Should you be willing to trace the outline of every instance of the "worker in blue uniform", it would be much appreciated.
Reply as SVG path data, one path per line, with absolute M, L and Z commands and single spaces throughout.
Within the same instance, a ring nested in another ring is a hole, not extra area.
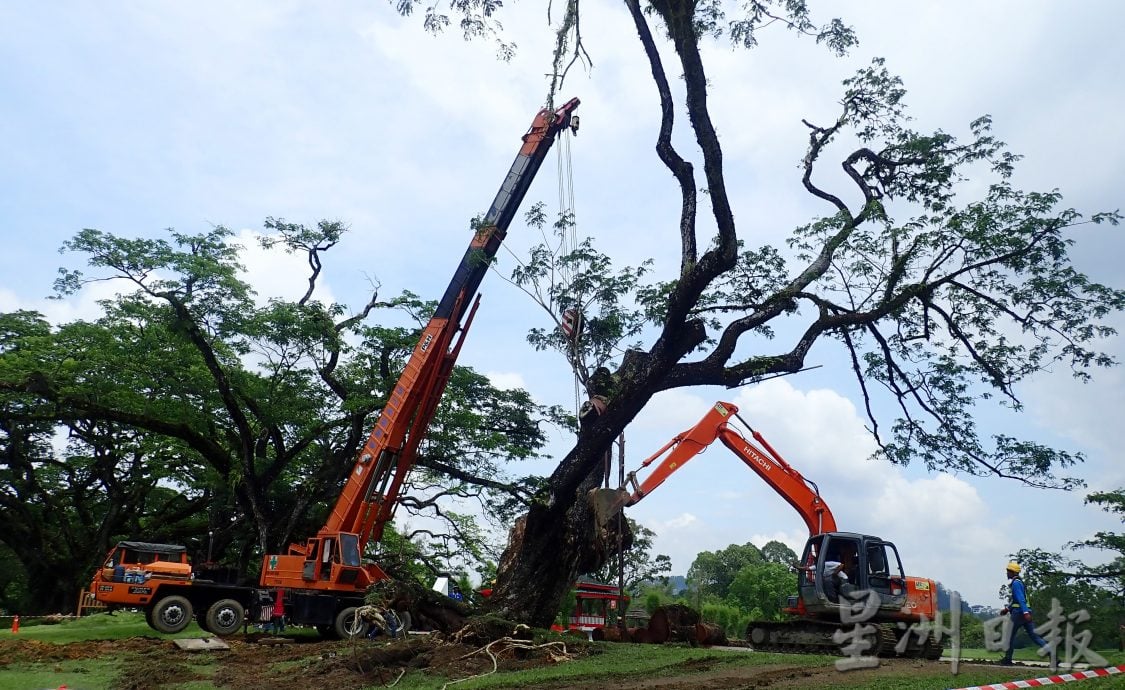
M 1021 566 L 1014 561 L 1007 564 L 1006 574 L 1010 582 L 1010 605 L 1000 611 L 1002 615 L 1010 613 L 1012 626 L 1007 645 L 1006 653 L 1000 662 L 1003 665 L 1011 665 L 1013 656 L 1015 639 L 1020 629 L 1024 629 L 1032 641 L 1042 648 L 1048 646 L 1048 642 L 1035 632 L 1031 609 L 1028 604 L 1025 586 L 1020 576 Z

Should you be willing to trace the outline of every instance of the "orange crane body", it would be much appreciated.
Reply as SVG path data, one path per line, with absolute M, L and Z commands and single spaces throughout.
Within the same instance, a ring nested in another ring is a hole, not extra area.
M 509 225 L 558 132 L 577 128 L 577 118 L 572 115 L 580 100 L 573 99 L 556 109 L 539 110 L 491 207 L 480 223 L 436 310 L 424 330 L 357 459 L 331 513 L 317 535 L 300 544 L 290 544 L 287 553 L 263 556 L 260 586 L 332 592 L 363 592 L 369 585 L 388 576 L 376 563 L 362 563 L 361 554 L 368 541 L 381 539 L 386 525 L 393 517 L 403 482 L 415 462 L 416 452 L 434 416 L 479 303 L 476 292 L 507 232 Z
M 292 624 L 312 626 L 328 637 L 352 637 L 364 634 L 368 625 L 355 614 L 369 585 L 388 577 L 378 565 L 361 559 L 367 542 L 380 539 L 394 512 L 400 492 L 442 396 L 479 303 L 478 288 L 506 234 L 508 228 L 556 136 L 567 129 L 577 131 L 576 98 L 557 108 L 538 111 L 488 212 L 475 226 L 473 237 L 438 306 L 423 332 L 351 469 L 335 505 L 318 534 L 301 544 L 290 544 L 286 553 L 264 555 L 257 588 L 242 584 L 221 568 L 191 566 L 184 546 L 124 540 L 109 551 L 90 584 L 89 594 L 109 607 L 141 607 L 151 628 L 170 635 L 181 631 L 194 620 L 205 629 L 220 635 L 233 634 L 249 620 L 259 620 L 280 603 Z M 402 628 L 409 627 L 408 612 L 403 612 Z

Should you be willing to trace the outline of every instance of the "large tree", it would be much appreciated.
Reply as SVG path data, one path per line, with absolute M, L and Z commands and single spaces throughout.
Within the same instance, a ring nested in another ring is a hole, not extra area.
M 730 11 L 720 0 L 624 1 L 660 104 L 660 128 L 654 133 L 656 158 L 671 174 L 682 201 L 678 218 L 667 219 L 679 238 L 680 270 L 630 294 L 607 291 L 624 312 L 644 315 L 653 330 L 640 332 L 629 319 L 620 320 L 613 337 L 649 336 L 616 361 L 604 412 L 585 428 L 512 534 L 491 603 L 509 617 L 547 625 L 576 574 L 598 569 L 618 540 L 598 529 L 586 494 L 602 480 L 602 458 L 612 442 L 658 391 L 697 385 L 739 386 L 801 370 L 813 345 L 832 340 L 847 354 L 881 457 L 894 463 L 921 462 L 926 468 L 1015 479 L 1035 486 L 1072 487 L 1081 482 L 1065 473 L 1081 456 L 1011 436 L 982 434 L 975 421 L 978 403 L 1021 407 L 1017 385 L 1048 368 L 1070 368 L 1079 379 L 1114 361 L 1097 347 L 1112 332 L 1102 318 L 1125 307 L 1125 292 L 1096 283 L 1072 267 L 1068 254 L 1074 228 L 1084 223 L 1118 222 L 1116 213 L 1085 215 L 1063 205 L 1059 192 L 1021 191 L 1010 180 L 1017 158 L 992 133 L 987 115 L 973 121 L 961 139 L 945 131 L 921 132 L 909 128 L 903 84 L 878 59 L 844 83 L 837 113 L 809 113 L 807 142 L 796 178 L 825 211 L 794 231 L 784 249 L 755 242 L 755 209 L 742 209 L 735 221 L 719 132 L 708 105 L 709 82 L 701 45 L 721 36 L 749 49 L 768 25 L 785 26 L 843 52 L 856 38 L 840 20 L 815 25 L 803 0 L 755 0 Z M 567 3 L 554 55 L 557 76 L 586 55 L 581 42 L 579 3 Z M 467 34 L 485 33 L 497 6 L 483 0 L 455 4 Z M 688 159 L 686 137 L 674 136 L 677 113 L 686 112 L 695 161 Z M 564 287 L 549 294 L 551 303 L 565 308 L 582 302 Z M 430 28 L 449 23 L 432 7 L 425 18 Z M 827 184 L 823 166 L 843 172 L 842 183 Z M 615 278 L 632 275 L 601 264 L 599 273 Z M 520 271 L 517 283 L 542 278 Z M 397 6 L 406 13 L 414 4 L 405 0 Z M 572 362 L 581 358 L 562 345 Z
M 0 513 L 7 527 L 0 538 L 26 569 L 30 605 L 37 610 L 67 609 L 90 571 L 116 538 L 185 543 L 200 561 L 210 556 L 252 576 L 259 555 L 310 535 L 322 523 L 378 413 L 434 305 L 409 294 L 381 301 L 376 290 L 358 313 L 314 300 L 326 252 L 343 238 L 344 226 L 324 221 L 313 228 L 270 219 L 262 244 L 303 254 L 310 268 L 299 299 L 258 303 L 239 271 L 239 246 L 222 226 L 201 234 L 172 233 L 167 238 L 133 239 L 94 230 L 81 231 L 65 248 L 84 256 L 88 268 L 64 271 L 57 288 L 66 295 L 95 280 L 119 283 L 122 293 L 102 303 L 104 314 L 95 320 L 52 325 L 34 313 L 0 314 Z M 526 507 L 537 481 L 516 476 L 504 466 L 537 456 L 549 423 L 567 420 L 535 404 L 523 390 L 499 390 L 471 369 L 457 368 L 400 502 L 400 514 L 428 516 L 411 523 L 412 555 L 443 571 L 452 562 L 495 559 L 474 511 L 503 521 Z M 368 323 L 373 312 L 406 314 L 397 326 Z M 52 440 L 60 430 L 68 439 L 65 449 Z M 403 549 L 392 546 L 377 556 L 392 556 Z

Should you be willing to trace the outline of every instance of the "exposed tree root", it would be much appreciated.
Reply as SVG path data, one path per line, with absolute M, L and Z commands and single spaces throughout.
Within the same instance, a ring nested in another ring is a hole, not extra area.
M 562 641 L 556 641 L 539 644 L 533 644 L 524 640 L 519 640 L 509 637 L 494 640 L 481 648 L 459 657 L 465 659 L 483 652 L 488 655 L 492 663 L 492 670 L 448 682 L 442 686 L 442 690 L 452 685 L 476 678 L 494 674 L 498 669 L 498 657 L 514 649 L 531 650 L 544 649 L 552 664 L 570 660 L 574 657 L 567 652 L 565 645 Z M 500 647 L 496 652 L 492 649 L 496 646 Z

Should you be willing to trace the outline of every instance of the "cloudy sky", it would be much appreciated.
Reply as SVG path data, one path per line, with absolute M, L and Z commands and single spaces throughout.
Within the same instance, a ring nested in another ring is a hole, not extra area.
M 166 228 L 195 233 L 222 223 L 250 242 L 267 215 L 305 223 L 338 218 L 352 227 L 345 243 L 329 255 L 319 298 L 360 306 L 373 277 L 388 296 L 403 289 L 438 298 L 469 239 L 468 220 L 488 206 L 546 89 L 551 37 L 544 4 L 525 1 L 502 10 L 506 37 L 519 45 L 514 61 L 499 63 L 490 44 L 424 34 L 419 18 L 403 20 L 381 0 L 323 3 L 264 0 L 238 3 L 7 3 L 0 7 L 0 137 L 4 143 L 0 179 L 0 309 L 37 308 L 57 321 L 95 315 L 96 289 L 68 301 L 46 301 L 57 267 L 78 261 L 56 253 L 63 241 L 86 226 L 130 236 L 157 236 Z M 909 3 L 870 0 L 845 6 L 861 44 L 843 60 L 778 28 L 752 53 L 716 44 L 708 50 L 712 113 L 724 147 L 728 184 L 742 235 L 750 244 L 781 243 L 790 229 L 827 210 L 802 191 L 797 167 L 807 140 L 801 117 L 824 124 L 836 116 L 840 81 L 879 55 L 904 79 L 916 127 L 967 135 L 968 121 L 990 112 L 998 135 L 1025 157 L 1015 181 L 1025 188 L 1062 190 L 1069 204 L 1086 211 L 1120 208 L 1125 159 L 1119 116 L 1125 105 L 1120 70 L 1125 54 L 1116 32 L 1125 16 L 1119 3 L 977 2 Z M 698 419 L 715 399 L 730 400 L 806 476 L 817 481 L 843 529 L 878 534 L 897 543 L 908 573 L 940 579 L 975 603 L 996 604 L 1007 554 L 1025 547 L 1050 548 L 1121 525 L 1083 502 L 1083 494 L 1034 490 L 1009 481 L 937 474 L 866 461 L 873 447 L 838 352 L 821 346 L 809 357 L 815 371 L 737 391 L 698 389 L 673 391 L 657 397 L 626 433 L 631 466 Z M 658 121 L 657 98 L 624 7 L 614 3 L 584 4 L 584 38 L 594 66 L 572 74 L 562 95 L 581 97 L 582 130 L 571 145 L 578 229 L 623 265 L 653 258 L 658 279 L 677 269 L 676 187 L 652 152 Z M 805 538 L 799 516 L 719 446 L 698 458 L 632 512 L 658 534 L 657 546 L 683 574 L 698 551 L 778 537 L 797 549 Z M 1016 420 L 990 411 L 980 417 L 988 431 L 1011 430 L 1088 455 L 1083 474 L 1092 490 L 1124 486 L 1121 372 L 1113 369 L 1083 387 L 1059 371 L 1021 387 L 1028 411 Z M 543 402 L 574 406 L 573 381 L 559 356 L 531 351 L 523 335 L 546 321 L 520 292 L 493 275 L 484 284 L 484 303 L 460 360 L 506 385 L 523 385 Z M 1125 286 L 1124 245 L 1117 229 L 1084 228 L 1075 233 L 1077 264 L 1101 282 Z M 248 249 L 243 260 L 261 295 L 299 296 L 303 267 L 291 258 Z M 553 157 L 544 167 L 527 201 L 558 202 L 558 177 Z M 514 226 L 499 271 L 506 275 L 534 237 Z M 822 19 L 842 5 L 810 3 Z

